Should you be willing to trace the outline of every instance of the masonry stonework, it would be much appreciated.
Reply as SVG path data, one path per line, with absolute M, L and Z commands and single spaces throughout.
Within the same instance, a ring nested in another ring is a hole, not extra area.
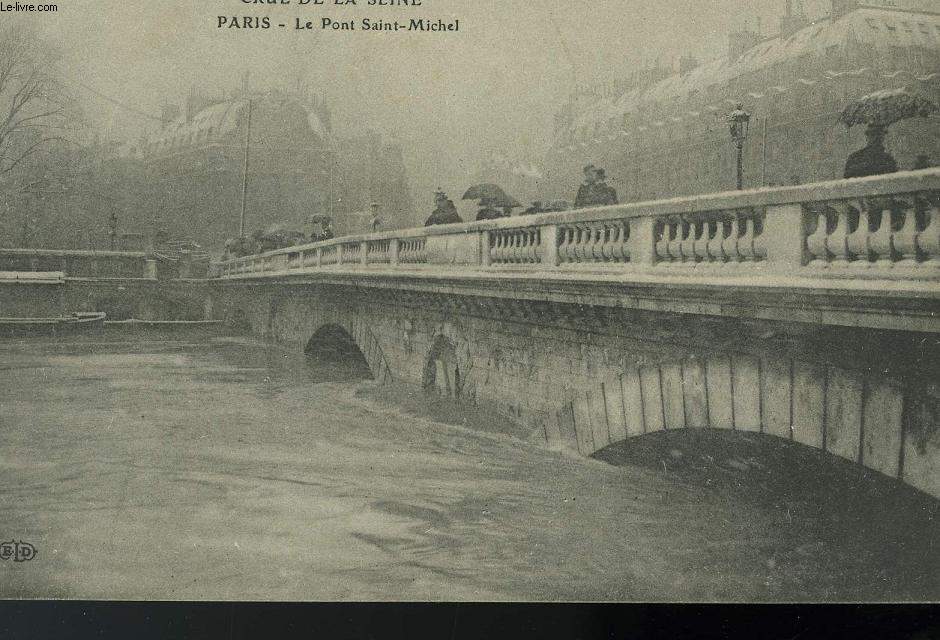
M 924 357 L 922 336 L 860 329 L 649 312 L 582 305 L 411 292 L 380 287 L 354 287 L 323 284 L 283 285 L 259 284 L 223 286 L 213 307 L 220 318 L 245 320 L 254 333 L 301 351 L 318 329 L 331 324 L 341 327 L 356 341 L 378 382 L 395 381 L 451 395 L 497 411 L 525 428 L 532 437 L 588 455 L 626 438 L 668 429 L 729 429 L 763 433 L 830 452 L 940 497 L 940 393 L 935 358 Z

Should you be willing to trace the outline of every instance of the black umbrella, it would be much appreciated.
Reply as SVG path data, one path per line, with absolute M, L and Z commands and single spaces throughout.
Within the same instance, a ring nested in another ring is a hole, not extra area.
M 515 208 L 520 207 L 523 205 L 514 198 L 505 193 L 499 186 L 491 183 L 484 183 L 471 186 L 463 196 L 462 200 L 487 200 L 493 206 L 502 208 L 504 207 Z

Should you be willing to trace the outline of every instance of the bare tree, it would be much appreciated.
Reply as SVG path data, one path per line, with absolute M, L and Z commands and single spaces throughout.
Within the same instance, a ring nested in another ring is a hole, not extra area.
M 55 60 L 50 47 L 34 32 L 21 26 L 8 25 L 0 31 L 0 178 L 6 176 L 42 146 L 54 141 L 63 140 L 62 133 L 68 122 L 67 110 L 71 103 L 55 73 Z

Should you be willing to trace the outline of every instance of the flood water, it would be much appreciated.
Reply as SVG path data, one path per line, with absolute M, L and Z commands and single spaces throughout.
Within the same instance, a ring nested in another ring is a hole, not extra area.
M 802 448 L 743 436 L 671 433 L 648 436 L 611 448 L 591 460 L 552 450 L 512 428 L 415 395 L 407 395 L 304 360 L 303 355 L 243 338 L 168 337 L 126 333 L 94 337 L 0 342 L 0 540 L 28 540 L 39 552 L 30 562 L 0 561 L 0 597 L 209 599 L 506 600 L 940 600 L 937 501 Z

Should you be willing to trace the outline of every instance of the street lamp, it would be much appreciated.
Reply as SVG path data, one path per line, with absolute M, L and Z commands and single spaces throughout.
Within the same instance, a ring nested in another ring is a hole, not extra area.
M 112 204 L 112 206 L 108 222 L 110 245 L 110 250 L 113 251 L 116 249 L 116 241 L 118 220 L 116 211 Z
M 739 102 L 735 105 L 735 109 L 728 115 L 727 120 L 729 124 L 731 136 L 736 148 L 737 190 L 743 189 L 743 148 L 748 132 L 748 125 L 751 115 L 743 109 L 743 104 Z

